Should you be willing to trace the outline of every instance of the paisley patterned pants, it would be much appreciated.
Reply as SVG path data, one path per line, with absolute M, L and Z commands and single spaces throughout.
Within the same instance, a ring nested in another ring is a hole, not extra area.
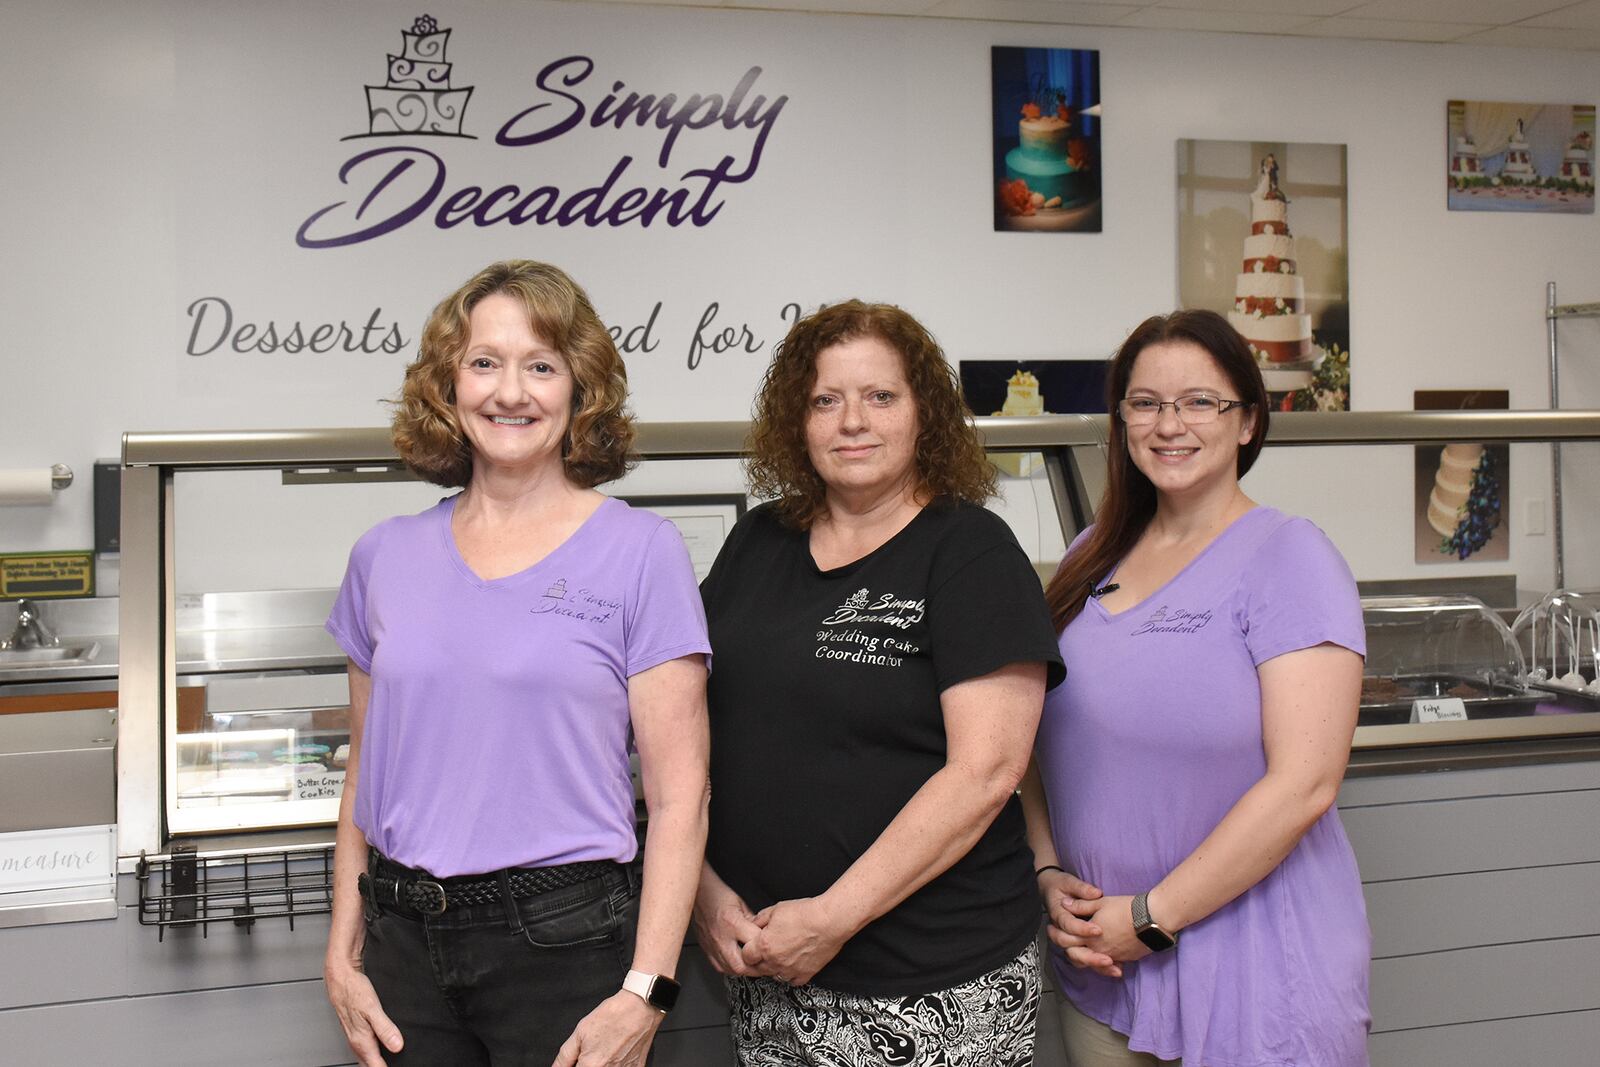
M 1038 945 L 1031 943 L 1018 957 L 989 973 L 947 989 L 912 996 L 878 997 L 839 993 L 811 985 L 793 987 L 769 978 L 727 977 L 733 1040 L 740 1067 L 1028 1067 L 1032 1064 L 1041 984 Z

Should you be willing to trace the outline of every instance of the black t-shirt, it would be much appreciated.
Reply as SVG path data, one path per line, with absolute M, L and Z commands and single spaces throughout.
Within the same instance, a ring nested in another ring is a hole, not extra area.
M 823 572 L 811 558 L 808 533 L 782 526 L 770 506 L 756 507 L 736 526 L 702 587 L 714 655 L 709 687 L 712 738 L 709 860 L 752 909 L 824 892 L 873 843 L 912 796 L 947 760 L 940 694 L 945 688 L 1019 662 L 1046 662 L 1052 688 L 1065 674 L 1038 578 L 1006 523 L 979 506 L 939 502 L 923 511 L 878 550 L 843 567 Z M 1014 796 L 967 856 L 854 937 L 814 980 L 821 986 L 853 994 L 892 996 L 934 991 L 977 977 L 1013 959 L 1037 932 L 1039 909 L 1019 803 Z

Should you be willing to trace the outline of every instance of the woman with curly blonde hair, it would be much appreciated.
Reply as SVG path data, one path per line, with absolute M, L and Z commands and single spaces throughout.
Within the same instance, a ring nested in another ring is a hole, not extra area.
M 1062 669 L 1040 583 L 1007 525 L 982 507 L 996 485 L 950 368 L 932 335 L 900 308 L 852 301 L 822 308 L 796 323 L 773 358 L 756 401 L 747 472 L 754 492 L 775 498 L 752 511 L 736 526 L 702 588 L 718 664 L 709 686 L 713 742 L 711 834 L 695 912 L 700 944 L 728 982 L 736 1050 L 743 1067 L 969 1064 L 1004 1067 L 1031 1063 L 1040 982 L 1033 874 L 1014 790 L 1025 771 L 1046 688 L 1061 681 Z
M 324 972 L 330 998 L 361 1064 L 604 1064 L 642 1067 L 657 1027 L 677 994 L 673 976 L 691 908 L 706 829 L 705 627 L 688 554 L 673 524 L 594 490 L 626 470 L 633 436 L 622 359 L 583 291 L 556 267 L 513 260 L 486 268 L 434 309 L 407 375 L 392 427 L 399 454 L 426 481 L 463 490 L 418 515 L 387 519 L 358 540 L 327 627 L 349 656 L 351 745 L 336 838 L 333 916 Z M 637 744 L 651 826 L 639 888 L 629 737 Z

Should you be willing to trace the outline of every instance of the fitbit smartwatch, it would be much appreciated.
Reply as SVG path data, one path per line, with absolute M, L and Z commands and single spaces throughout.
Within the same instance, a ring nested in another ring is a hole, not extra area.
M 1148 908 L 1148 892 L 1133 897 L 1131 906 L 1134 930 L 1140 941 L 1154 952 L 1160 952 L 1173 948 L 1177 942 L 1177 936 L 1165 930 L 1151 918 Z

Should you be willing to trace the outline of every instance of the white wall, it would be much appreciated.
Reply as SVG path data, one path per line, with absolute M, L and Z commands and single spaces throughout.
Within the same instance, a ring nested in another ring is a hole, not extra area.
M 413 10 L 388 3 L 13 3 L 0 53 L 12 90 L 0 97 L 0 194 L 7 200 L 0 254 L 0 467 L 70 463 L 82 478 L 50 508 L 0 508 L 0 552 L 91 543 L 90 462 L 117 453 L 123 430 L 381 424 L 405 354 L 185 354 L 191 301 L 218 294 L 248 320 L 364 322 L 375 307 L 412 342 L 431 304 L 489 259 L 518 254 L 558 262 L 587 286 L 607 320 L 631 327 L 661 301 L 656 351 L 629 358 L 637 411 L 646 420 L 741 418 L 788 301 L 808 305 L 850 295 L 900 302 L 927 321 L 954 359 L 1103 357 L 1140 318 L 1176 304 L 1174 144 L 1180 137 L 1338 142 L 1348 144 L 1354 407 L 1409 409 L 1414 388 L 1508 387 L 1513 408 L 1545 405 L 1544 282 L 1556 280 L 1564 300 L 1600 300 L 1596 217 L 1447 213 L 1444 200 L 1445 100 L 1452 98 L 1592 103 L 1600 55 L 1566 52 L 607 5 L 458 3 L 429 9 L 450 28 L 455 84 L 475 86 L 467 126 L 479 139 L 428 145 L 449 162 L 447 192 L 465 184 L 592 185 L 628 149 L 638 156 L 629 175 L 651 185 L 750 146 L 748 133 L 686 132 L 665 172 L 654 167 L 654 131 L 579 130 L 538 147 L 502 148 L 492 137 L 506 117 L 542 99 L 533 77 L 550 60 L 577 53 L 595 58 L 596 71 L 576 92 L 592 105 L 615 78 L 642 92 L 728 92 L 751 65 L 763 67 L 756 92 L 789 95 L 754 179 L 729 190 L 722 213 L 704 228 L 411 227 L 349 249 L 296 247 L 294 230 L 316 209 L 350 195 L 336 171 L 373 140 L 341 141 L 366 127 L 362 85 L 379 83 Z M 989 214 L 989 47 L 994 44 L 1099 48 L 1105 113 L 1105 232 L 1095 235 L 994 234 Z M 1332 532 L 1362 578 L 1515 569 L 1526 588 L 1548 587 L 1552 538 L 1523 533 L 1528 500 L 1549 502 L 1547 451 L 1527 445 L 1513 450 L 1510 564 L 1419 567 L 1411 562 L 1409 449 L 1273 453 L 1247 486 L 1258 498 L 1309 513 Z M 1568 584 L 1600 584 L 1594 449 L 1571 449 Z M 1586 320 L 1562 326 L 1564 406 L 1600 407 L 1600 326 Z M 690 371 L 685 350 L 703 308 L 716 300 L 727 322 L 747 321 L 766 346 L 758 353 L 711 355 Z M 347 544 L 295 545 L 336 575 Z M 228 546 L 261 570 L 280 535 L 253 542 Z M 1034 487 L 1020 485 L 1013 508 L 1026 513 Z

